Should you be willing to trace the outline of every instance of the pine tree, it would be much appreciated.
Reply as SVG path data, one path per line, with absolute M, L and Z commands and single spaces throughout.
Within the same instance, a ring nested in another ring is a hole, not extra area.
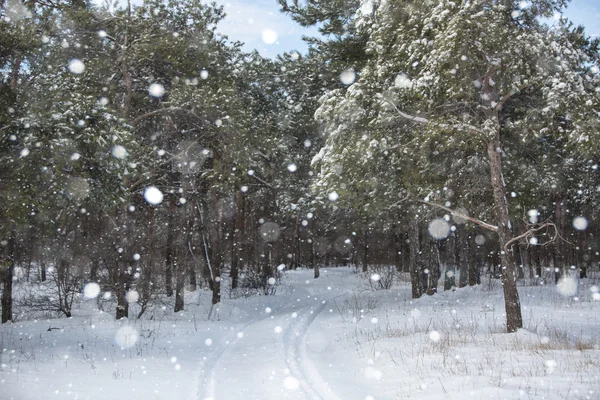
M 569 31 L 563 28 L 552 29 L 540 23 L 539 18 L 549 16 L 563 6 L 563 2 L 535 1 L 523 8 L 510 2 L 477 2 L 461 3 L 442 1 L 433 6 L 400 2 L 376 4 L 373 13 L 356 22 L 369 33 L 367 52 L 372 56 L 355 84 L 346 92 L 334 91 L 324 98 L 316 115 L 326 123 L 329 139 L 320 156 L 323 160 L 322 177 L 326 178 L 340 165 L 347 166 L 351 154 L 363 163 L 372 163 L 374 151 L 366 150 L 368 142 L 373 149 L 384 142 L 410 165 L 411 154 L 404 156 L 402 152 L 420 145 L 437 156 L 449 150 L 466 152 L 465 160 L 476 157 L 489 168 L 490 207 L 493 211 L 494 224 L 470 220 L 497 234 L 500 249 L 508 331 L 512 332 L 522 327 L 520 304 L 516 285 L 517 269 L 512 253 L 520 237 L 513 234 L 505 188 L 503 140 L 511 134 L 526 142 L 545 132 L 563 136 L 573 147 L 593 142 L 598 117 L 595 113 L 599 99 L 598 86 L 599 76 L 588 67 L 594 60 L 574 43 Z M 409 173 L 400 175 L 406 189 L 423 179 L 434 186 L 436 175 L 412 178 Z M 430 173 L 436 165 L 417 153 L 411 169 L 420 164 Z M 430 201 L 441 196 L 426 197 L 425 202 L 460 217 L 461 213 Z M 555 123 L 562 118 L 570 119 L 569 128 L 561 128 Z M 464 173 L 454 178 L 459 181 L 469 178 Z M 343 177 L 347 177 L 351 168 L 345 168 Z M 547 227 L 535 226 L 534 231 Z

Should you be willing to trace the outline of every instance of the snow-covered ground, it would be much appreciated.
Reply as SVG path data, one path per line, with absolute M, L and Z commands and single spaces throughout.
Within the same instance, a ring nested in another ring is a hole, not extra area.
M 320 399 L 324 400 L 405 399 L 600 399 L 600 301 L 594 300 L 594 280 L 582 280 L 575 298 L 562 296 L 554 286 L 520 287 L 526 329 L 514 334 L 505 334 L 501 288 L 498 281 L 411 300 L 409 284 L 400 281 L 390 290 L 371 291 L 367 278 L 349 268 L 321 269 L 321 278 L 312 280 L 312 271 L 287 271 L 276 295 L 231 299 L 226 296 L 212 320 L 207 320 L 211 295 L 205 291 L 188 294 L 186 312 L 173 314 L 171 305 L 153 307 L 141 320 L 115 322 L 113 313 L 98 311 L 96 300 L 83 300 L 75 309 L 73 318 L 28 320 L 0 326 L 0 399 L 30 400 L 47 399 L 217 399 Z

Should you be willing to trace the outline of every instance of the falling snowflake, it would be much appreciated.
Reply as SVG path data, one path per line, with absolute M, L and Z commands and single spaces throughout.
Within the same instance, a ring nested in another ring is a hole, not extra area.
M 278 33 L 271 29 L 267 28 L 262 31 L 261 36 L 264 43 L 268 44 L 272 44 L 276 42 L 278 38 Z
M 163 201 L 164 195 L 159 189 L 154 186 L 149 186 L 144 190 L 144 194 L 143 195 L 145 200 L 151 205 L 158 205 Z
M 81 74 L 85 71 L 85 66 L 83 62 L 79 59 L 73 59 L 69 61 L 68 66 L 69 71 L 75 74 Z
M 165 93 L 165 89 L 163 85 L 159 83 L 152 83 L 148 88 L 148 93 L 153 97 L 157 98 L 161 98 L 163 97 Z
M 350 69 L 343 71 L 340 75 L 340 81 L 345 85 L 349 85 L 353 84 L 356 78 L 356 74 L 354 70 Z
M 94 282 L 90 282 L 84 286 L 83 293 L 84 297 L 88 299 L 93 299 L 97 297 L 100 293 L 101 290 L 99 285 L 98 284 Z

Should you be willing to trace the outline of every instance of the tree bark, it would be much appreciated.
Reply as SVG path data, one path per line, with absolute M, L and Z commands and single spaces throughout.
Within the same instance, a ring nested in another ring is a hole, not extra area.
M 439 240 L 435 240 L 432 244 L 431 258 L 432 260 L 428 277 L 429 277 L 427 290 L 426 294 L 431 295 L 437 293 L 437 286 L 441 273 L 441 264 L 440 247 L 444 245 Z
M 195 212 L 189 213 L 189 207 L 191 207 L 189 203 L 186 203 L 185 207 L 186 223 L 186 230 L 187 228 L 186 237 L 186 243 L 188 256 L 187 259 L 187 272 L 191 291 L 197 291 L 196 261 L 196 257 L 194 253 L 193 238 L 193 232 L 195 220 Z
M 2 324 L 13 320 L 12 310 L 13 298 L 13 282 L 15 262 L 15 238 L 14 232 L 8 240 L 6 251 L 6 255 L 0 266 L 2 274 L 3 288 L 3 292 L 1 301 L 2 309 Z
M 412 298 L 415 299 L 421 297 L 423 290 L 422 282 L 419 259 L 419 253 L 420 249 L 419 240 L 419 228 L 417 219 L 412 219 L 409 224 L 410 256 L 410 272 L 412 292 Z
M 173 275 L 175 252 L 175 242 L 174 238 L 175 232 L 175 226 L 174 205 L 173 201 L 169 201 L 169 212 L 168 219 L 167 234 L 165 258 L 165 284 L 167 298 L 173 296 Z
M 44 282 L 47 280 L 47 274 L 46 265 L 45 261 L 42 260 L 40 264 L 41 274 L 41 281 Z M 92 266 L 92 273 L 94 270 L 94 266 L 96 265 L 96 261 L 94 261 L 94 263 Z M 95 280 L 90 280 L 93 282 L 96 280 L 94 279 Z
M 231 289 L 237 288 L 239 276 L 239 263 L 242 261 L 244 233 L 245 202 L 244 193 L 239 189 L 235 197 L 235 206 L 234 227 L 232 237 L 231 269 L 230 275 L 231 277 Z
M 480 279 L 479 266 L 477 255 L 477 247 L 474 242 L 474 238 L 471 236 L 469 239 L 469 251 L 468 256 L 469 260 L 468 267 L 468 285 L 473 286 L 480 283 Z M 475 233 L 472 234 L 474 237 Z
M 511 230 L 511 226 L 502 173 L 502 163 L 500 149 L 499 129 L 497 129 L 488 140 L 487 151 L 490 163 L 490 171 L 494 202 L 494 211 L 496 222 L 498 229 L 499 244 L 501 249 L 500 258 L 502 266 L 502 280 L 505 303 L 506 319 L 507 332 L 514 332 L 523 327 L 520 300 L 516 283 L 517 277 L 517 265 L 512 255 L 504 250 L 504 246 L 513 236 Z
M 175 282 L 176 280 L 175 289 L 175 299 L 174 312 L 178 312 L 184 310 L 184 293 L 185 271 L 183 265 L 179 265 L 177 261 L 177 257 L 175 255 L 174 259 L 174 263 Z
M 363 237 L 364 235 L 363 261 L 362 266 L 362 272 L 367 272 L 368 270 L 368 260 L 369 252 L 368 235 L 368 231 L 365 231 Z
M 560 277 L 566 275 L 568 270 L 566 255 L 562 246 L 565 245 L 558 240 L 557 239 L 554 244 L 554 269 L 555 283 L 558 283 Z M 554 213 L 556 228 L 561 237 L 566 237 L 566 215 L 565 200 L 563 194 L 557 194 L 555 198 L 555 213 Z
M 10 87 L 14 92 L 17 88 L 19 74 L 21 66 L 23 60 L 23 56 L 18 54 L 13 64 L 11 71 Z
M 461 228 L 456 230 L 457 253 L 457 257 L 460 261 L 458 268 L 459 273 L 458 286 L 460 288 L 467 286 L 468 280 L 468 265 L 469 261 L 468 252 L 468 240 L 466 240 L 466 232 L 460 232 Z
M 393 236 L 393 245 L 394 253 L 395 267 L 397 272 L 402 272 L 403 268 L 402 255 L 403 251 L 402 240 L 403 233 L 395 226 L 394 225 L 392 234 Z

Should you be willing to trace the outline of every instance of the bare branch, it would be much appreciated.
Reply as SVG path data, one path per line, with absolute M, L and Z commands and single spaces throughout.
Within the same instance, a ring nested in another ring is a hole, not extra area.
M 533 84 L 529 83 L 523 85 L 516 89 L 511 90 L 508 94 L 504 95 L 496 105 L 495 108 L 494 106 L 495 111 L 499 111 L 502 107 L 504 103 L 508 100 L 514 95 L 521 92 L 523 90 Z
M 507 242 L 504 246 L 504 251 L 509 251 L 510 247 L 514 244 L 522 240 L 529 246 L 531 244 L 531 239 L 533 239 L 536 234 L 544 230 L 548 231 L 553 229 L 553 235 L 550 235 L 549 239 L 542 243 L 541 244 L 537 243 L 535 244 L 538 245 L 547 246 L 559 239 L 568 244 L 573 245 L 573 244 L 561 236 L 558 229 L 554 223 L 547 221 L 537 226 L 534 224 L 526 224 L 529 228 L 527 231 L 513 238 Z
M 265 181 L 254 174 L 250 175 L 248 176 L 250 176 L 258 181 L 264 185 L 272 189 L 276 190 L 278 189 L 271 184 Z
M 185 113 L 190 115 L 198 119 L 201 119 L 201 117 L 191 111 L 184 108 L 178 107 L 169 107 L 155 110 L 141 115 L 137 117 L 132 121 L 132 125 L 135 126 L 145 119 L 151 118 L 162 114 L 179 113 Z
M 534 235 L 534 234 L 539 232 L 545 229 L 553 228 L 555 233 L 555 234 L 549 241 L 545 243 L 546 245 L 551 242 L 555 241 L 555 240 L 558 235 L 558 231 L 555 224 L 550 222 L 547 222 L 542 224 L 537 227 L 530 228 L 525 232 L 511 239 L 504 244 L 504 249 L 507 253 L 513 244 L 518 242 L 523 239 L 527 239 L 527 243 L 529 244 L 531 239 Z
M 494 232 L 498 231 L 498 227 L 487 223 L 478 219 L 474 218 L 459 212 L 455 210 L 445 206 L 437 203 L 433 203 L 425 200 L 415 199 L 424 204 L 432 206 L 438 208 L 442 209 L 448 212 L 452 215 L 459 218 L 467 220 L 486 229 Z
M 384 100 L 390 104 L 400 116 L 412 122 L 425 124 L 429 124 L 443 128 L 447 128 L 461 130 L 465 130 L 480 134 L 484 133 L 484 131 L 476 127 L 469 124 L 464 123 L 454 124 L 449 124 L 441 123 L 429 120 L 427 118 L 415 116 L 406 113 L 400 110 L 395 103 L 388 96 L 383 96 Z

